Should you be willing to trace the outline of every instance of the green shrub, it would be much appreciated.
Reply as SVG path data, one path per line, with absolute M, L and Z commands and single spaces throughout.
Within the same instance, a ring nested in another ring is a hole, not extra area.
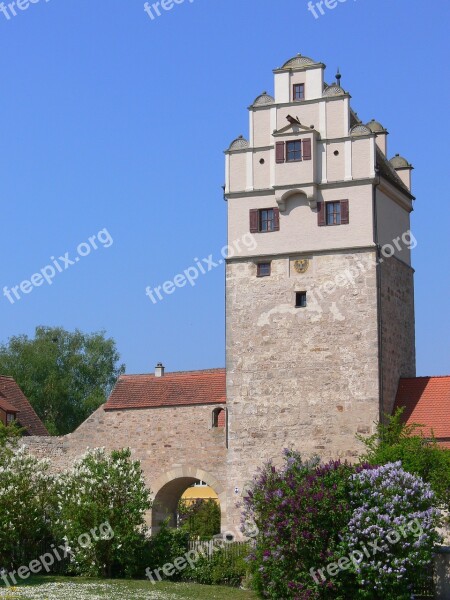
M 52 542 L 50 521 L 53 517 L 56 503 L 54 480 L 48 471 L 48 461 L 39 460 L 29 454 L 23 447 L 19 448 L 10 445 L 11 436 L 3 430 L 5 436 L 0 446 L 0 512 L 2 523 L 0 530 L 0 568 L 11 570 L 27 563 L 40 555 L 43 544 Z M 5 443 L 7 437 L 9 441 Z
M 403 468 L 408 472 L 420 476 L 423 481 L 430 484 L 435 494 L 438 506 L 444 509 L 450 510 L 450 449 L 445 449 L 438 445 L 434 437 L 430 438 L 424 436 L 421 425 L 416 424 L 410 425 L 405 425 L 402 420 L 403 409 L 398 409 L 394 416 L 387 416 L 387 424 L 378 424 L 376 433 L 369 437 L 357 436 L 366 445 L 366 452 L 361 461 L 376 465 L 381 465 L 401 461 Z
M 193 502 L 188 502 L 184 500 L 180 500 L 178 507 L 178 512 L 180 520 L 180 526 L 183 530 L 187 531 L 192 539 L 197 538 L 210 538 L 220 533 L 221 525 L 221 512 L 220 505 L 214 499 L 198 499 Z
M 161 526 L 160 531 L 148 540 L 143 558 L 145 563 L 141 571 L 141 575 L 147 569 L 154 571 L 161 568 L 166 564 L 173 563 L 176 558 L 183 557 L 188 550 L 188 542 L 189 536 L 188 532 L 178 529 L 169 528 L 168 521 L 164 521 Z M 175 581 L 181 579 L 181 575 L 178 571 L 169 579 Z M 164 575 L 161 570 L 160 575 L 164 579 Z
M 258 475 L 245 500 L 244 519 L 255 521 L 259 529 L 255 550 L 248 556 L 256 588 L 261 597 L 276 600 L 350 600 L 405 600 L 411 596 L 410 590 L 414 575 L 427 565 L 438 537 L 436 529 L 440 515 L 434 507 L 435 497 L 429 486 L 417 476 L 405 472 L 400 462 L 379 467 L 368 465 L 353 466 L 333 461 L 324 465 L 304 464 L 297 452 L 285 451 L 286 465 L 278 470 L 269 463 Z
M 247 574 L 248 568 L 246 557 L 248 554 L 248 547 L 241 545 L 242 550 L 239 553 L 232 550 L 236 550 L 230 546 L 222 548 L 215 548 L 211 556 L 205 555 L 199 557 L 192 568 L 190 566 L 182 572 L 182 580 L 189 581 L 207 585 L 226 585 L 235 587 L 239 587 Z
M 73 471 L 62 475 L 59 480 L 60 504 L 58 518 L 54 524 L 55 538 L 65 539 L 74 552 L 74 557 L 70 566 L 73 573 L 91 576 L 122 576 L 131 577 L 141 573 L 140 569 L 142 556 L 145 551 L 147 530 L 144 519 L 146 511 L 151 508 L 150 492 L 146 487 L 139 461 L 131 461 L 131 454 L 129 449 L 114 451 L 109 456 L 102 448 L 88 452 L 81 460 L 76 462 Z M 85 545 L 88 537 L 91 543 Z

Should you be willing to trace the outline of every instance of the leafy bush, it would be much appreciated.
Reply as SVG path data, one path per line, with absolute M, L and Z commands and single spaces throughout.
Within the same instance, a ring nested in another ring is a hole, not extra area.
M 418 477 L 405 472 L 399 463 L 378 468 L 368 465 L 352 466 L 338 461 L 319 466 L 315 461 L 304 464 L 297 453 L 285 450 L 285 466 L 278 470 L 270 464 L 265 466 L 258 475 L 245 500 L 244 520 L 253 519 L 259 528 L 255 549 L 249 557 L 254 583 L 261 597 L 276 599 L 315 600 L 321 599 L 346 600 L 350 598 L 396 600 L 408 598 L 411 575 L 428 564 L 437 536 L 435 530 L 438 520 L 437 511 L 433 508 L 434 496 L 429 486 Z M 395 543 L 391 543 L 390 536 L 395 538 Z
M 102 448 L 88 452 L 81 460 L 76 462 L 73 471 L 62 475 L 59 480 L 60 505 L 58 518 L 55 524 L 55 534 L 57 538 L 67 540 L 70 547 L 74 549 L 74 559 L 71 566 L 77 574 L 110 576 L 136 576 L 141 554 L 145 550 L 146 540 L 145 512 L 151 508 L 150 493 L 145 484 L 139 461 L 131 461 L 131 454 L 129 449 L 114 451 L 108 456 Z M 90 543 L 86 545 L 87 537 L 91 538 Z
M 225 546 L 224 548 L 216 548 L 211 556 L 203 555 L 195 562 L 193 568 L 189 567 L 182 572 L 182 580 L 189 581 L 207 585 L 226 585 L 236 587 L 240 586 L 242 581 L 245 577 L 248 570 L 248 565 L 246 561 L 249 549 L 245 546 L 239 546 L 243 549 L 237 553 L 234 548 Z
M 214 499 L 198 499 L 192 502 L 181 500 L 178 505 L 178 513 L 180 521 L 180 526 L 183 530 L 188 532 L 191 538 L 210 538 L 220 533 L 221 523 L 221 512 L 220 505 Z
M 432 551 L 439 538 L 436 529 L 440 513 L 433 507 L 434 495 L 429 486 L 418 477 L 404 471 L 399 462 L 354 474 L 351 479 L 351 503 L 354 509 L 343 542 L 343 547 L 346 553 L 366 549 L 371 558 L 363 557 L 354 569 L 357 582 L 361 588 L 358 597 L 365 598 L 381 598 L 385 600 L 408 600 L 411 596 L 409 588 L 418 570 L 427 566 L 432 561 Z M 375 541 L 380 543 L 373 547 Z
M 189 536 L 188 532 L 178 529 L 169 528 L 168 521 L 163 522 L 158 533 L 152 536 L 147 543 L 145 551 L 144 560 L 145 564 L 141 570 L 143 574 L 147 568 L 151 571 L 161 568 L 166 564 L 173 563 L 176 558 L 183 557 L 188 550 L 188 542 Z M 169 579 L 178 581 L 181 577 L 181 575 L 178 571 Z M 160 576 L 164 579 L 164 574 L 160 571 Z
M 42 544 L 51 541 L 51 530 L 50 523 L 55 507 L 55 492 L 53 479 L 48 472 L 49 465 L 47 461 L 39 460 L 32 456 L 23 448 L 12 447 L 7 442 L 15 438 L 3 430 L 3 443 L 0 443 L 0 512 L 2 523 L 0 530 L 0 568 L 11 570 L 28 562 L 39 555 Z
M 350 486 L 349 476 L 353 473 L 353 467 L 336 461 L 323 466 L 317 466 L 317 459 L 304 464 L 299 454 L 285 450 L 285 467 L 279 471 L 270 464 L 266 465 L 256 479 L 245 501 L 244 519 L 253 519 L 259 529 L 255 551 L 249 557 L 255 585 L 258 592 L 266 598 L 337 598 L 338 583 L 330 582 L 319 591 L 309 571 L 325 563 L 334 561 L 340 550 L 340 533 L 349 521 L 351 514 L 349 490 Z
M 425 482 L 429 483 L 436 496 L 436 503 L 441 507 L 450 510 L 450 449 L 446 449 L 439 446 L 434 438 L 427 438 L 423 435 L 422 426 L 417 424 L 405 425 L 402 421 L 403 409 L 398 409 L 394 416 L 388 416 L 386 424 L 379 424 L 374 435 L 367 437 L 357 436 L 366 445 L 366 453 L 362 460 L 375 465 L 381 465 L 401 461 L 404 469 L 408 472 L 420 476 Z

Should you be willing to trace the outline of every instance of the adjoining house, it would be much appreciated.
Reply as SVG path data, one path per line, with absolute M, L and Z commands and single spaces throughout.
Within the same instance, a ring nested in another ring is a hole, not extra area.
M 401 378 L 395 404 L 395 409 L 404 408 L 402 416 L 403 422 L 409 425 L 416 424 L 423 425 L 422 434 L 426 437 L 434 436 L 439 444 L 443 447 L 450 449 L 450 376 L 437 376 L 431 377 Z
M 0 420 L 4 425 L 8 425 L 15 421 L 25 430 L 23 435 L 30 436 L 49 436 L 49 433 L 18 385 L 12 377 L 0 376 Z

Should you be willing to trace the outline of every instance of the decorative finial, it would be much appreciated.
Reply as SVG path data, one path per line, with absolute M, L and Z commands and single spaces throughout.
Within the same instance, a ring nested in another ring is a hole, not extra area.
M 336 82 L 339 87 L 340 87 L 340 81 L 342 76 L 341 76 L 339 68 L 339 66 L 337 71 L 336 78 Z

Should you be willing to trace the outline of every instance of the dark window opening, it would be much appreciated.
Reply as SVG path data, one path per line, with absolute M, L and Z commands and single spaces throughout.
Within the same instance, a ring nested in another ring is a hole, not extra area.
M 302 161 L 302 148 L 301 141 L 293 141 L 291 142 L 287 142 L 287 162 Z
M 294 84 L 293 89 L 293 100 L 296 101 L 304 100 L 305 96 L 305 85 L 303 84 Z
M 296 305 L 294 305 L 298 308 L 303 308 L 307 306 L 307 296 L 306 292 L 296 292 Z
M 224 409 L 215 409 L 213 412 L 213 428 L 225 428 L 226 424 L 226 413 Z
M 257 268 L 257 276 L 260 277 L 266 277 L 271 275 L 271 264 L 272 263 L 269 262 L 265 263 L 258 263 Z

